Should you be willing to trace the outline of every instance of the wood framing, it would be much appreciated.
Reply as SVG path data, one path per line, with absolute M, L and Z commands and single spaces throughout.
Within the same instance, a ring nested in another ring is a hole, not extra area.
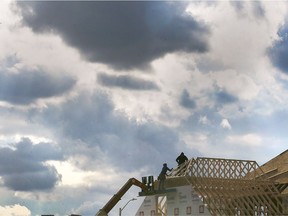
M 157 195 L 155 196 L 156 202 L 156 206 L 157 204 L 156 208 L 157 214 L 155 215 L 160 216 L 166 216 L 167 214 L 167 197 L 164 193 L 164 195 Z
M 167 180 L 167 185 L 171 187 L 178 185 L 189 184 L 201 197 L 212 215 L 222 216 L 233 215 L 287 215 L 287 198 L 281 194 L 287 187 L 288 183 L 273 181 L 282 177 L 286 177 L 288 170 L 281 170 L 281 172 L 277 172 L 277 167 L 267 166 L 264 172 L 260 166 L 255 161 L 226 159 L 218 158 L 209 158 L 199 157 L 195 159 L 193 158 L 171 172 Z

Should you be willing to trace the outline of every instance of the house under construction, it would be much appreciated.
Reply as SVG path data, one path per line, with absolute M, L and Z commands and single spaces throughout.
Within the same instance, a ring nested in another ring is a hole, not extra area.
M 132 185 L 138 186 L 143 190 L 138 194 L 145 197 L 144 201 L 136 213 L 136 216 L 146 216 L 201 215 L 205 216 L 212 215 L 222 216 L 233 215 L 288 215 L 288 150 L 287 150 L 261 166 L 258 165 L 256 161 L 198 157 L 189 160 L 180 166 L 175 168 L 169 173 L 165 182 L 165 191 L 156 191 L 158 180 L 154 181 L 153 177 L 143 177 L 141 182 L 133 178 L 126 183 L 96 215 L 108 215 L 109 212 Z

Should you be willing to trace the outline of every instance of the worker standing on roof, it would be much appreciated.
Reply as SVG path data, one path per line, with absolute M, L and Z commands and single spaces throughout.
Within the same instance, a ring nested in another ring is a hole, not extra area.
M 164 185 L 167 173 L 167 171 L 172 171 L 172 169 L 168 168 L 167 163 L 165 163 L 164 162 L 163 167 L 158 177 L 159 182 L 158 186 L 158 190 L 164 190 Z
M 176 158 L 176 162 L 178 163 L 178 167 L 179 166 L 185 162 L 189 160 L 188 159 L 184 153 L 183 152 Z

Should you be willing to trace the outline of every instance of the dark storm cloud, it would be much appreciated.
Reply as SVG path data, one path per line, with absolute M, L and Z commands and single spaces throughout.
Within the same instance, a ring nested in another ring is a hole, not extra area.
M 186 108 L 191 109 L 197 108 L 196 107 L 196 103 L 190 96 L 189 92 L 185 89 L 184 89 L 181 96 L 180 101 L 180 105 Z
M 83 154 L 81 157 L 87 158 L 87 163 L 83 165 L 82 169 L 94 169 L 98 166 L 99 162 L 106 162 L 124 170 L 130 170 L 137 169 L 144 166 L 150 166 L 153 170 L 156 164 L 162 164 L 164 160 L 174 162 L 175 143 L 179 142 L 177 134 L 171 129 L 160 124 L 152 122 L 143 123 L 139 124 L 134 120 L 129 119 L 124 113 L 115 111 L 113 103 L 109 100 L 108 95 L 98 92 L 91 93 L 83 92 L 79 96 L 68 101 L 60 107 L 52 106 L 40 113 L 31 113 L 31 117 L 35 121 L 40 121 L 55 130 L 61 136 L 68 138 L 72 140 L 66 147 L 67 151 L 71 155 Z M 80 143 L 79 145 L 74 143 Z
M 70 90 L 74 86 L 76 82 L 73 78 L 66 76 L 52 76 L 40 70 L 38 71 L 22 71 L 18 73 L 11 73 L 4 71 L 0 71 L 0 100 L 8 102 L 14 104 L 28 104 L 33 102 L 38 99 L 43 98 L 47 98 L 60 95 Z
M 105 63 L 117 69 L 129 69 L 138 67 L 147 66 L 153 60 L 163 56 L 167 53 L 178 52 L 204 52 L 208 50 L 207 39 L 208 29 L 185 12 L 186 3 L 180 2 L 144 1 L 48 1 L 40 2 L 34 1 L 24 2 L 20 1 L 16 3 L 20 7 L 24 22 L 36 32 L 51 32 L 60 34 L 67 43 L 81 51 L 85 58 L 92 61 Z
M 55 185 L 60 179 L 60 177 L 55 168 L 51 166 L 43 166 L 43 167 L 42 171 L 38 171 L 37 173 L 23 173 L 20 175 L 17 173 L 5 176 L 3 176 L 3 178 L 5 186 L 13 190 L 18 191 L 26 191 L 43 190 L 52 189 Z
M 0 148 L 0 174 L 4 182 L 5 186 L 13 190 L 22 191 L 45 190 L 53 188 L 58 181 L 59 181 L 61 177 L 53 166 L 45 165 L 44 162 L 48 160 L 62 160 L 62 154 L 60 150 L 54 147 L 48 143 L 41 143 L 34 145 L 32 143 L 29 139 L 25 138 L 14 146 L 16 149 L 6 148 Z
M 271 60 L 274 65 L 275 66 L 285 73 L 288 74 L 288 20 L 286 20 L 285 25 L 281 27 L 279 31 L 278 32 L 280 39 L 275 42 L 273 46 L 269 49 L 268 48 L 268 53 Z
M 105 73 L 100 73 L 102 74 L 98 74 L 97 79 L 99 83 L 105 86 L 112 87 L 117 87 L 125 89 L 136 90 L 155 90 L 159 89 L 157 85 L 154 82 L 141 79 L 133 76 L 123 75 L 118 76 L 103 74 Z

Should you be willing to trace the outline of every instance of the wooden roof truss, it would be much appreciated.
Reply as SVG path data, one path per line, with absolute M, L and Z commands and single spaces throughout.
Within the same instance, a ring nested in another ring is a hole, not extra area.
M 201 197 L 212 215 L 274 215 L 283 215 L 287 214 L 285 207 L 284 209 L 281 193 L 287 186 L 287 184 L 279 184 L 267 179 L 262 178 L 263 172 L 259 166 L 255 161 L 212 158 L 193 158 L 170 173 L 170 177 L 184 176 L 193 188 Z

